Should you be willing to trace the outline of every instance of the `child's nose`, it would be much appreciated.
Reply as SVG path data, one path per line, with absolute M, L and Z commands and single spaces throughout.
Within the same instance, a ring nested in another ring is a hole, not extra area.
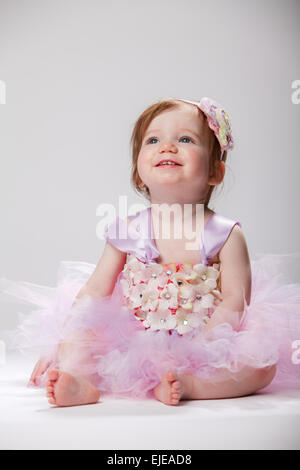
M 165 151 L 171 151 L 175 153 L 178 151 L 177 147 L 173 142 L 169 141 L 164 141 L 166 142 L 162 142 L 160 146 L 160 152 Z

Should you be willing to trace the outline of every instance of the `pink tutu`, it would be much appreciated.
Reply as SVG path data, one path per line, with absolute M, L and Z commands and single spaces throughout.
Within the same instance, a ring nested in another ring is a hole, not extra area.
M 212 313 L 207 302 L 203 308 L 203 298 L 216 300 L 220 293 L 217 288 L 218 268 L 212 261 L 226 241 L 233 227 L 240 223 L 216 213 L 206 222 L 199 245 L 202 264 L 195 265 L 180 281 L 181 264 L 172 274 L 169 265 L 166 270 L 154 260 L 160 255 L 154 240 L 151 219 L 151 207 L 132 216 L 129 224 L 118 217 L 106 230 L 105 238 L 118 249 L 128 254 L 125 267 L 119 275 L 112 295 L 98 299 L 85 295 L 72 306 L 76 296 L 95 270 L 95 265 L 82 262 L 62 262 L 59 269 L 57 287 L 53 288 L 24 282 L 15 282 L 0 278 L 0 291 L 36 307 L 28 314 L 21 314 L 18 330 L 1 335 L 8 346 L 26 352 L 35 352 L 37 358 L 42 355 L 51 359 L 50 367 L 56 366 L 76 375 L 87 375 L 101 391 L 120 396 L 144 397 L 150 395 L 154 387 L 160 383 L 163 375 L 171 369 L 181 373 L 192 373 L 203 380 L 215 383 L 231 378 L 237 381 L 237 373 L 243 369 L 243 377 L 250 369 L 245 366 L 258 369 L 277 364 L 277 373 L 270 387 L 300 387 L 300 381 L 300 329 L 300 284 L 293 282 L 298 273 L 300 257 L 299 253 L 288 255 L 262 255 L 251 261 L 252 275 L 251 301 L 249 305 L 245 304 L 242 319 L 238 329 L 233 329 L 229 323 L 224 323 L 212 328 L 207 336 L 197 338 L 203 324 Z M 166 306 L 166 298 L 177 298 L 179 307 L 174 320 L 176 302 L 158 310 L 153 304 L 139 306 L 142 301 L 156 295 L 159 299 L 158 304 Z M 59 344 L 64 342 L 72 346 L 61 360 Z M 201 278 L 210 286 L 208 291 L 198 291 L 198 286 L 203 287 Z M 146 295 L 142 285 L 145 279 L 152 295 Z M 187 312 L 184 321 L 193 327 L 184 329 L 180 323 Z M 116 229 L 121 229 L 122 234 L 127 231 L 127 237 L 116 236 Z M 183 287 L 193 294 L 182 297 Z M 168 296 L 163 297 L 163 292 L 158 289 L 169 289 Z M 45 373 L 39 385 L 44 385 Z M 162 328 L 160 321 L 166 322 Z M 132 257 L 133 263 L 127 260 Z
M 175 331 L 161 330 L 157 331 L 147 330 L 125 305 L 120 282 L 123 276 L 121 272 L 112 295 L 99 299 L 85 295 L 71 308 L 76 295 L 95 269 L 95 265 L 82 262 L 60 262 L 57 287 L 51 288 L 24 282 L 15 282 L 0 278 L 0 292 L 34 305 L 35 309 L 27 314 L 21 314 L 18 330 L 1 335 L 9 346 L 25 352 L 35 352 L 37 356 L 46 355 L 52 358 L 51 366 L 58 366 L 57 348 L 67 335 L 77 332 L 74 347 L 85 352 L 81 355 L 71 356 L 68 364 L 70 372 L 91 375 L 95 384 L 101 391 L 120 397 L 141 397 L 151 396 L 153 388 L 160 383 L 163 375 L 171 369 L 179 373 L 190 372 L 204 380 L 218 382 L 229 375 L 235 380 L 236 373 L 246 366 L 261 368 L 277 363 L 277 373 L 270 387 L 288 387 L 298 388 L 300 384 L 300 365 L 295 358 L 294 342 L 300 339 L 300 284 L 290 283 L 287 274 L 291 273 L 291 266 L 299 265 L 300 256 L 296 255 L 265 255 L 251 261 L 252 273 L 252 285 L 251 302 L 245 309 L 242 324 L 237 332 L 227 323 L 216 326 L 205 339 L 195 340 L 195 331 L 181 336 Z M 44 378 L 39 385 L 44 386 Z

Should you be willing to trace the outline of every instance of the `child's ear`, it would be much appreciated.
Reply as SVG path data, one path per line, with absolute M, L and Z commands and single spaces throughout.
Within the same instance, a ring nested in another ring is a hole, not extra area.
M 223 180 L 225 173 L 225 163 L 222 161 L 216 161 L 212 169 L 211 170 L 208 180 L 208 184 L 211 185 L 216 185 L 220 184 Z

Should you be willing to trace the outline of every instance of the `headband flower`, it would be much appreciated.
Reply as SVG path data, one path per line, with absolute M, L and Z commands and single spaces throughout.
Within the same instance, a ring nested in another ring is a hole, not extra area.
M 183 99 L 179 99 L 179 101 L 182 101 L 196 105 L 205 115 L 207 119 L 209 127 L 212 129 L 218 140 L 222 151 L 221 159 L 224 151 L 233 150 L 234 144 L 229 116 L 225 110 L 220 104 L 213 100 L 207 97 L 203 97 L 199 102 L 196 102 Z

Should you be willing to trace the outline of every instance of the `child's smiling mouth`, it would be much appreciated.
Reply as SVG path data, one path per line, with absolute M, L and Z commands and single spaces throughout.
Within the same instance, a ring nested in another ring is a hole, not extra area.
M 158 167 L 169 167 L 173 168 L 174 167 L 178 167 L 182 166 L 182 165 L 178 163 L 173 160 L 169 160 L 165 159 L 166 160 L 162 160 L 155 166 Z

